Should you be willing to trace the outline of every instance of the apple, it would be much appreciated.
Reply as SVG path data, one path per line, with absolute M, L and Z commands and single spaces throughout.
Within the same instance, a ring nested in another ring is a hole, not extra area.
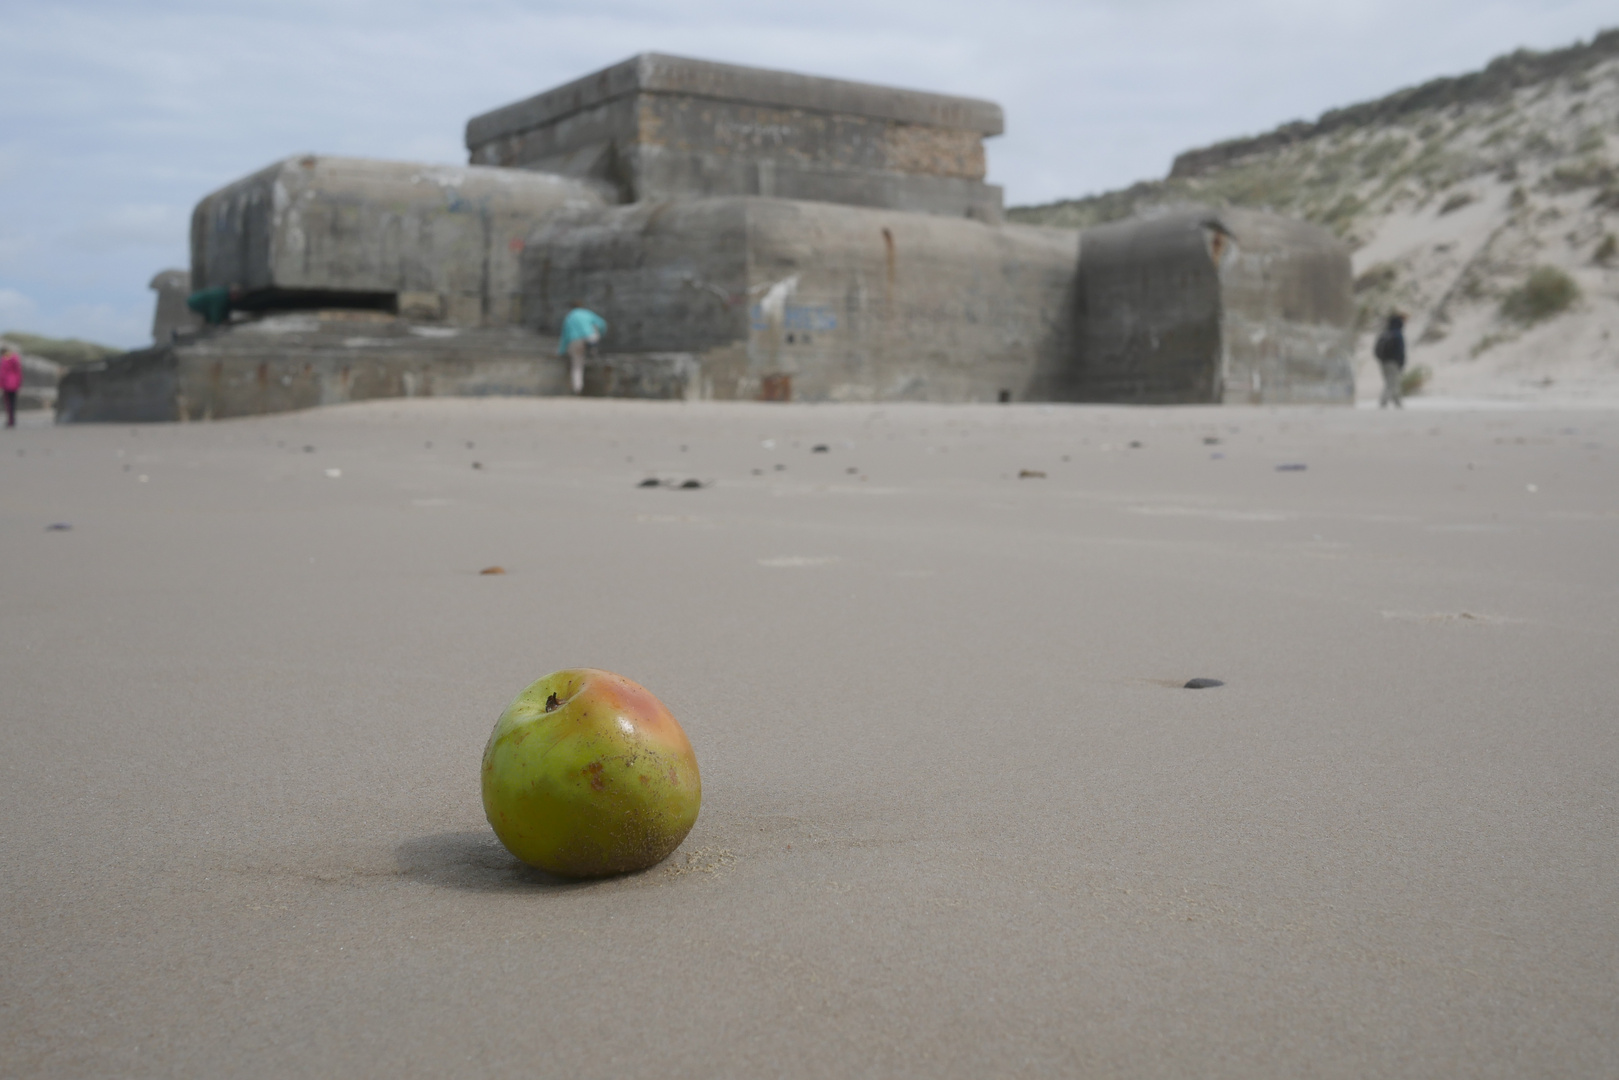
M 634 681 L 601 669 L 579 668 L 559 671 L 539 679 L 518 695 L 497 721 L 482 756 L 482 796 L 487 818 L 503 845 L 521 861 L 555 874 L 582 879 L 628 872 L 653 866 L 677 849 L 698 818 L 702 789 L 695 754 L 679 722 L 654 695 Z

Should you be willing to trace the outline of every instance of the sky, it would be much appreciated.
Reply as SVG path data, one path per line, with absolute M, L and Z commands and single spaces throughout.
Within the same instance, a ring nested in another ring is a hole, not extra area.
M 1004 186 L 1008 205 L 1046 202 L 1163 176 L 1176 153 L 1384 94 L 1440 75 L 1464 73 L 1515 47 L 1559 48 L 1619 22 L 1612 0 L 832 0 L 790 4 L 767 0 L 435 0 L 279 0 L 273 3 L 186 0 L 0 0 L 0 327 L 135 347 L 149 342 L 155 272 L 187 265 L 190 209 L 207 193 L 285 156 L 310 152 L 441 163 L 465 163 L 464 126 L 468 118 L 649 50 L 992 99 L 1006 110 L 1007 134 L 989 142 L 990 181 Z

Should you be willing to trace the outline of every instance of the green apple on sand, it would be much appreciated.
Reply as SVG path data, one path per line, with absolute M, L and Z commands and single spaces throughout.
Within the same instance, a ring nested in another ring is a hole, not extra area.
M 503 845 L 521 861 L 559 875 L 581 878 L 628 872 L 652 866 L 674 851 L 693 827 L 700 809 L 701 787 L 695 754 L 680 724 L 656 697 L 633 681 L 605 670 L 583 668 L 558 671 L 533 683 L 516 698 L 498 720 L 483 753 L 482 794 L 487 818 Z

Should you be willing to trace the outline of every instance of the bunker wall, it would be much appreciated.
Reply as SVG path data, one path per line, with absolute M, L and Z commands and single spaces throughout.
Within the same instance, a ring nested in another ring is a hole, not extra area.
M 717 199 L 643 203 L 554 218 L 535 229 L 525 248 L 523 263 L 524 300 L 528 326 L 542 333 L 559 334 L 563 318 L 576 300 L 609 320 L 607 346 L 620 353 L 703 352 L 733 345 L 745 336 L 747 315 L 747 210 L 745 201 Z
M 559 177 L 510 170 L 432 166 L 303 155 L 282 161 L 206 197 L 194 210 L 192 229 L 192 279 L 196 288 L 239 285 L 247 292 L 246 307 L 373 307 L 398 311 L 416 319 L 468 326 L 513 324 L 521 320 L 519 276 L 521 245 L 535 222 L 556 211 L 604 205 L 601 195 L 585 185 Z
M 1331 233 L 1306 223 L 1264 212 L 1192 206 L 1158 216 L 1097 227 L 1081 234 L 1075 348 L 1072 367 L 1053 396 L 1070 400 L 1151 403 L 1352 403 L 1352 278 L 1348 251 Z
M 1077 235 L 1067 230 L 989 226 L 973 221 L 788 200 L 729 198 L 618 208 L 595 215 L 591 222 L 554 221 L 532 237 L 525 256 L 525 291 L 540 328 L 553 331 L 571 296 L 583 300 L 610 321 L 603 347 L 611 351 L 690 353 L 698 365 L 703 397 L 761 399 L 995 401 L 1005 392 L 1017 399 L 1043 396 L 1069 351 Z
M 154 311 L 152 334 L 154 343 L 162 344 L 183 333 L 194 333 L 202 324 L 201 319 L 187 307 L 186 300 L 192 291 L 190 274 L 187 270 L 171 269 L 160 272 L 151 279 L 149 287 L 157 293 Z
M 1353 276 L 1349 253 L 1331 232 L 1304 222 L 1272 214 L 1226 209 L 1219 218 L 1229 230 L 1231 243 L 1221 263 L 1223 370 L 1223 400 L 1229 403 L 1321 403 L 1352 404 L 1354 397 L 1353 366 L 1354 328 Z
M 466 139 L 469 148 L 512 132 L 545 125 L 611 100 L 639 92 L 672 94 L 723 101 L 742 101 L 974 131 L 988 137 L 1004 132 L 1003 111 L 995 103 L 978 99 L 645 52 L 580 79 L 475 117 L 467 124 Z
M 988 102 L 648 54 L 575 83 L 475 118 L 468 126 L 467 142 L 472 162 L 552 172 L 600 184 L 626 202 L 672 198 L 753 195 L 881 207 L 997 221 L 1001 219 L 1001 189 L 985 183 L 984 135 L 1001 132 L 1000 109 Z
M 1221 302 L 1219 275 L 1210 249 L 1218 233 L 1206 226 L 1207 214 L 1176 213 L 1157 219 L 1128 221 L 1086 230 L 1080 237 L 1075 355 L 1053 396 L 1066 400 L 1152 404 L 1211 403 L 1220 400 Z

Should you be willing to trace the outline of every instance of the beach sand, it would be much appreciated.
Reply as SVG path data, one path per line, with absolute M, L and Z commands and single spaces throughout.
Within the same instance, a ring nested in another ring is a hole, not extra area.
M 411 400 L 203 425 L 25 427 L 0 434 L 0 1073 L 8 1077 L 799 1076 L 1598 1077 L 1619 1069 L 1619 411 L 725 405 L 549 400 Z M 554 880 L 516 865 L 486 827 L 478 792 L 481 747 L 506 702 L 540 674 L 585 664 L 641 681 L 679 716 L 699 754 L 706 797 L 697 827 L 670 861 L 643 874 L 585 884 Z M 705 486 L 640 488 L 646 477 Z

